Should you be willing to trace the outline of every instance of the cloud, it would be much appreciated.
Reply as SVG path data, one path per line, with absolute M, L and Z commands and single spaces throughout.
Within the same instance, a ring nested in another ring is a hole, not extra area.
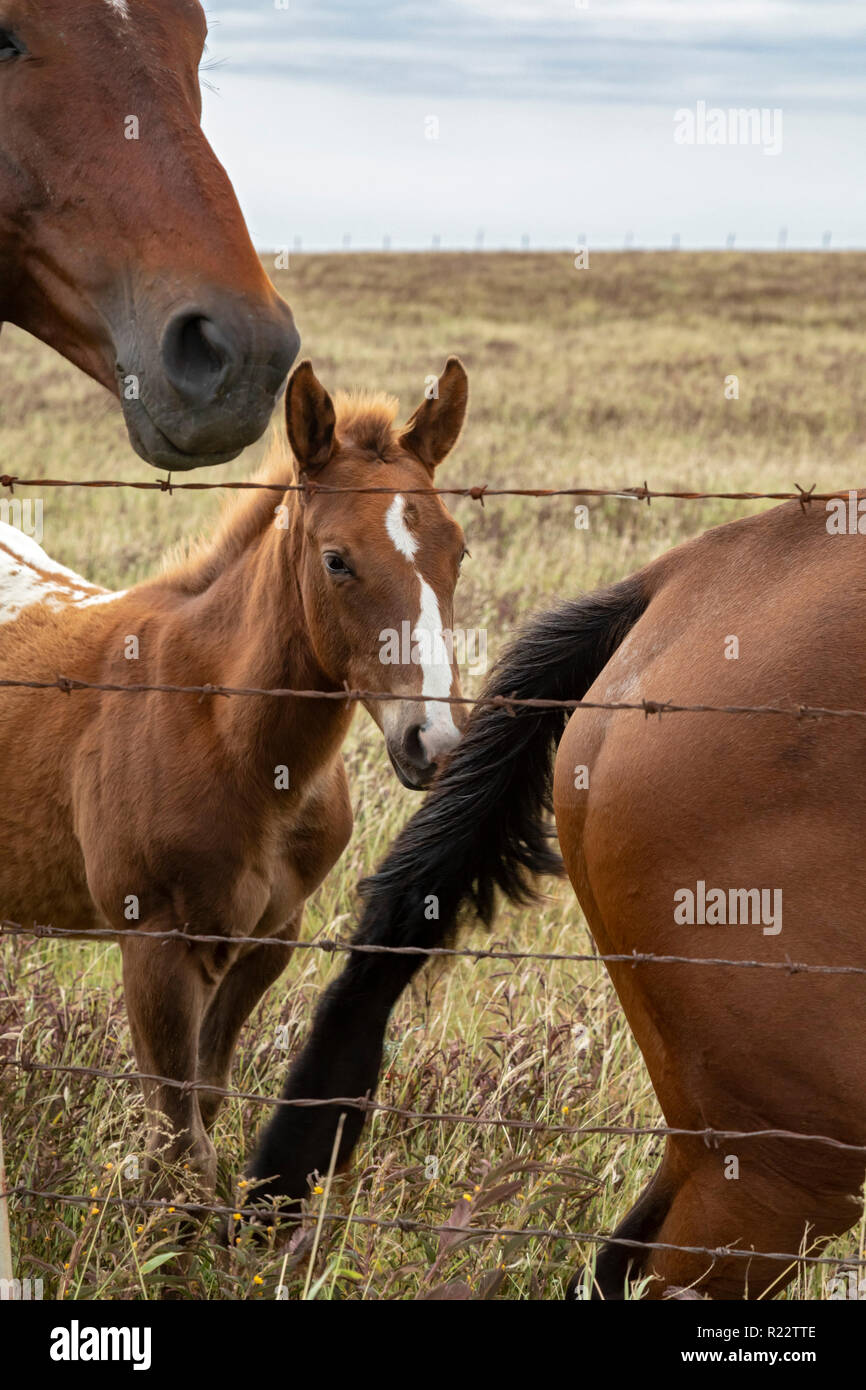
M 862 4 L 839 0 L 728 0 L 720 7 L 703 0 L 589 0 L 585 9 L 573 0 L 409 0 L 372 3 L 367 0 L 286 0 L 287 9 L 267 0 L 211 0 L 205 5 L 211 27 L 210 54 L 237 72 L 283 77 L 297 83 L 322 83 L 383 96 L 422 94 L 429 98 L 470 97 L 509 100 L 674 105 L 701 97 L 718 104 L 798 105 L 838 111 L 862 109 L 866 96 L 862 76 L 866 54 L 866 13 Z

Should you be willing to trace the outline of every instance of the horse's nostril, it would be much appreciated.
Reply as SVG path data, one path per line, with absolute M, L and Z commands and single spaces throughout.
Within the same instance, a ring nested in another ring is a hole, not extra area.
M 164 367 L 169 380 L 180 395 L 194 404 L 206 404 L 213 400 L 225 380 L 233 360 L 233 350 L 227 332 L 211 319 L 198 314 L 185 314 L 177 317 L 169 323 L 164 336 L 162 353 Z
M 403 741 L 403 752 L 405 760 L 414 768 L 424 769 L 430 764 L 421 740 L 422 725 L 418 724 L 408 730 Z

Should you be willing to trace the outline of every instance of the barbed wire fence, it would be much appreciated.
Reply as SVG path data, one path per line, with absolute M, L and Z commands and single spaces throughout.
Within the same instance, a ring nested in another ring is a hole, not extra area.
M 862 1157 L 866 1167 L 866 1147 L 833 1136 L 770 1128 L 750 1130 L 688 1129 L 662 1125 L 571 1125 L 493 1115 L 415 1110 L 364 1097 L 286 1098 L 139 1072 L 63 1063 L 46 1063 L 18 1056 L 0 1058 L 0 1069 L 14 1069 L 27 1075 L 56 1073 L 123 1084 L 148 1082 L 268 1107 L 359 1109 L 421 1124 L 449 1125 L 574 1137 L 695 1138 L 712 1148 L 724 1141 L 769 1141 L 821 1146 Z M 547 952 L 465 947 L 390 947 L 334 938 L 300 941 L 127 928 L 81 930 L 0 920 L 0 937 L 92 941 L 145 937 L 151 941 L 184 941 L 190 949 L 209 944 L 266 947 L 337 954 L 409 955 L 453 959 L 617 964 L 631 967 L 682 966 L 722 969 L 771 970 L 789 975 L 864 976 L 866 966 L 798 961 L 685 956 L 653 953 Z M 314 482 L 206 481 L 29 478 L 7 473 L 0 475 L 0 488 L 80 488 L 158 491 L 263 490 L 278 494 L 429 493 L 478 501 L 496 497 L 618 499 L 640 502 L 675 501 L 797 502 L 805 515 L 813 503 L 851 500 L 857 488 L 818 493 L 815 486 L 778 492 L 657 490 L 646 484 L 617 488 L 494 488 L 488 484 L 446 488 L 337 487 Z M 772 1252 L 736 1247 L 687 1246 L 618 1237 L 614 1232 L 569 1230 L 551 1227 L 436 1224 L 403 1217 L 385 1218 L 324 1210 L 312 1213 L 316 1222 L 445 1235 L 460 1241 L 513 1237 L 593 1244 L 613 1244 L 645 1251 L 672 1250 L 705 1257 L 713 1263 L 726 1258 L 866 1269 L 866 1259 L 796 1252 Z M 594 702 L 495 695 L 475 697 L 425 696 L 426 701 L 474 707 L 499 707 L 516 718 L 522 709 L 574 711 L 581 709 L 642 713 L 645 718 L 687 714 L 790 718 L 795 720 L 866 719 L 866 709 L 791 705 L 721 706 L 648 699 L 632 702 Z M 193 685 L 91 682 L 60 674 L 52 680 L 0 677 L 0 687 L 64 693 L 91 692 L 115 695 L 167 695 L 206 698 L 266 698 L 360 702 L 417 701 L 417 696 L 346 688 L 328 691 Z M 110 1206 L 242 1221 L 244 1214 L 274 1221 L 280 1213 L 222 1204 L 103 1194 L 71 1193 L 13 1183 L 0 1192 L 0 1216 L 11 1199 L 37 1200 L 101 1210 Z
M 12 1067 L 27 1073 L 58 1073 L 98 1078 L 116 1082 L 153 1082 L 189 1093 L 203 1091 L 222 1098 L 239 1100 L 269 1107 L 316 1108 L 345 1107 L 417 1121 L 509 1129 L 517 1131 L 579 1136 L 604 1135 L 619 1137 L 680 1137 L 699 1138 L 710 1148 L 723 1140 L 770 1139 L 825 1145 L 841 1151 L 866 1155 L 866 1145 L 851 1144 L 828 1136 L 781 1129 L 745 1130 L 726 1130 L 707 1127 L 696 1129 L 667 1126 L 588 1125 L 571 1125 L 449 1112 L 418 1111 L 377 1101 L 369 1097 L 293 1098 L 271 1097 L 201 1081 L 185 1081 L 137 1071 L 115 1071 L 100 1067 L 61 1063 L 42 1063 L 23 1058 L 0 1058 L 0 1067 Z
M 518 497 L 533 499 L 563 497 L 610 498 L 650 503 L 654 500 L 692 501 L 698 500 L 798 502 L 804 510 L 814 502 L 848 500 L 856 488 L 820 493 L 816 492 L 816 483 L 805 489 L 795 482 L 794 490 L 773 492 L 745 491 L 660 490 L 650 488 L 647 482 L 615 488 L 582 487 L 568 488 L 540 488 L 492 487 L 488 483 L 449 487 L 421 486 L 417 487 L 360 485 L 346 486 L 324 484 L 309 478 L 292 483 L 256 480 L 195 481 L 177 482 L 172 477 L 143 480 L 30 478 L 15 474 L 2 473 L 0 477 L 0 486 L 13 495 L 15 487 L 42 488 L 121 489 L 158 492 L 170 495 L 179 491 L 267 491 L 277 494 L 299 492 L 311 497 L 319 495 L 370 494 L 377 495 L 433 495 L 466 498 L 484 504 L 485 498 Z
M 274 1097 L 200 1081 L 184 1081 L 145 1073 L 63 1063 L 42 1063 L 23 1058 L 0 1058 L 0 1068 L 15 1068 L 27 1074 L 47 1073 L 96 1078 L 118 1083 L 154 1082 L 187 1092 L 205 1091 L 219 1097 L 272 1107 L 355 1109 L 419 1123 L 462 1125 L 581 1138 L 592 1136 L 639 1138 L 689 1137 L 701 1140 L 707 1147 L 716 1148 L 723 1141 L 773 1140 L 825 1146 L 866 1157 L 866 1145 L 855 1145 L 827 1136 L 780 1129 L 742 1130 L 625 1125 L 571 1125 L 451 1112 L 418 1111 L 377 1101 L 369 1097 L 292 1098 Z M 705 1256 L 714 1263 L 724 1258 L 765 1259 L 793 1266 L 800 1264 L 850 1269 L 866 1268 L 866 1258 L 817 1255 L 804 1252 L 773 1252 L 733 1246 L 705 1247 L 626 1238 L 604 1231 L 573 1231 L 566 1228 L 522 1226 L 459 1226 L 400 1217 L 384 1218 L 324 1210 L 311 1213 L 316 1222 L 352 1224 L 397 1231 L 438 1234 L 464 1241 L 512 1237 L 596 1244 L 613 1244 L 645 1251 L 666 1250 Z M 122 1196 L 112 1193 L 69 1193 L 19 1184 L 0 1192 L 0 1205 L 15 1197 L 88 1207 L 94 1216 L 113 1206 L 158 1213 L 163 1217 L 180 1214 L 200 1219 L 204 1216 L 223 1217 L 234 1240 L 235 1224 L 246 1219 L 273 1225 L 286 1217 L 274 1208 L 261 1209 L 243 1199 L 230 1207 L 225 1203 Z

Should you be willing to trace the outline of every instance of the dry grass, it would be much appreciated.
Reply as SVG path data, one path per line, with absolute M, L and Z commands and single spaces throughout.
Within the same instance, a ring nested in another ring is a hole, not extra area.
M 465 438 L 442 480 L 528 484 L 783 489 L 794 485 L 857 486 L 866 421 L 862 403 L 866 282 L 860 255 L 599 255 L 580 273 L 564 255 L 442 255 L 301 257 L 277 282 L 292 304 L 317 370 L 328 386 L 365 385 L 397 392 L 407 415 L 449 352 L 459 351 L 471 375 L 471 416 Z M 661 1119 L 640 1058 L 605 973 L 596 966 L 484 963 L 429 968 L 397 1010 L 381 1099 L 400 1106 L 579 1124 L 644 1124 Z M 557 1296 L 592 1245 L 522 1237 L 468 1240 L 339 1224 L 326 1226 L 311 1264 L 312 1224 L 288 1252 L 242 1245 L 228 1252 L 201 1238 L 182 1281 L 159 1258 L 178 1248 L 177 1217 L 34 1203 L 12 1214 L 18 1274 L 44 1278 L 47 1297 L 158 1298 L 172 1282 L 189 1298 L 270 1298 L 281 1281 L 291 1297 L 368 1298 Z M 334 1182 L 329 1209 L 379 1218 L 477 1224 L 605 1231 L 623 1216 L 653 1169 L 660 1146 L 647 1140 L 567 1137 L 442 1124 L 426 1126 L 378 1115 L 365 1134 L 351 1174 Z M 487 629 L 493 658 L 518 620 L 538 604 L 620 577 L 678 541 L 747 510 L 730 504 L 602 502 L 592 508 L 590 531 L 575 531 L 570 501 L 458 503 L 472 553 L 458 596 L 457 623 Z M 8 1067 L 0 1075 L 8 1170 L 14 1182 L 74 1193 L 137 1193 L 120 1166 L 141 1144 L 141 1112 L 132 1085 L 42 1075 L 25 1078 Z M 7 941 L 1 1025 L 4 1054 L 119 1069 L 132 1063 L 114 946 Z M 150 472 L 129 451 L 116 410 L 101 391 L 32 340 L 8 329 L 0 340 L 2 469 L 23 475 L 138 478 Z M 45 492 L 45 547 L 101 584 L 124 586 L 153 572 L 166 548 L 213 523 L 220 495 Z M 346 749 L 357 825 L 349 851 L 307 910 L 306 936 L 349 929 L 355 881 L 373 867 L 417 803 L 390 773 L 378 733 L 362 715 Z M 304 951 L 254 1015 L 242 1038 L 233 1080 L 241 1089 L 277 1095 L 289 1058 L 274 1042 L 283 1023 L 295 1048 L 322 987 L 339 961 Z M 591 941 L 571 892 L 552 885 L 549 899 L 532 911 L 502 910 L 492 937 L 515 948 L 581 952 Z M 263 1111 L 250 1104 L 228 1102 L 217 1123 L 221 1200 L 239 1201 L 238 1175 Z M 826 1297 L 826 1270 L 802 1278 L 788 1293 Z M 836 1245 L 841 1254 L 864 1253 L 863 1228 Z M 251 473 L 261 448 L 223 471 L 234 478 Z M 726 401 L 722 382 L 737 374 L 741 398 Z

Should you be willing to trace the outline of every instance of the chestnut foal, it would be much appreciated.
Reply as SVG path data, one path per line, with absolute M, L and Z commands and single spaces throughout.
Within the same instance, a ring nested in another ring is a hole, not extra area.
M 355 705 L 335 700 L 77 692 L 70 696 L 7 688 L 0 693 L 0 751 L 5 781 L 0 823 L 0 917 L 81 930 L 103 927 L 220 936 L 218 945 L 122 938 L 124 986 L 137 1062 L 143 1074 L 226 1085 L 240 1027 L 290 959 L 291 947 L 232 945 L 232 937 L 297 938 L 305 901 L 332 868 L 351 837 L 352 813 L 341 751 Z M 0 676 L 45 680 L 63 673 L 93 683 L 202 685 L 334 691 L 344 687 L 409 695 L 416 699 L 368 705 L 402 785 L 423 788 L 459 738 L 460 708 L 424 698 L 461 693 L 450 633 L 453 597 L 464 549 L 462 531 L 433 490 L 434 470 L 458 440 L 467 402 L 466 371 L 451 357 L 437 387 L 402 429 L 394 427 L 395 399 L 380 395 L 328 396 L 306 361 L 293 373 L 286 395 L 287 430 L 295 465 L 286 457 L 266 467 L 262 479 L 283 484 L 311 480 L 326 487 L 382 487 L 382 494 L 256 491 L 230 510 L 214 539 L 159 577 L 119 594 L 106 593 L 52 562 L 38 546 L 8 525 L 0 528 Z M 187 1160 L 197 1190 L 213 1188 L 217 1158 L 208 1133 L 220 1103 L 219 1094 L 145 1082 L 150 1154 L 160 1147 L 169 1161 Z M 383 663 L 383 638 L 408 621 L 413 641 L 408 664 Z M 167 1118 L 172 1137 L 166 1148 L 157 1117 Z

